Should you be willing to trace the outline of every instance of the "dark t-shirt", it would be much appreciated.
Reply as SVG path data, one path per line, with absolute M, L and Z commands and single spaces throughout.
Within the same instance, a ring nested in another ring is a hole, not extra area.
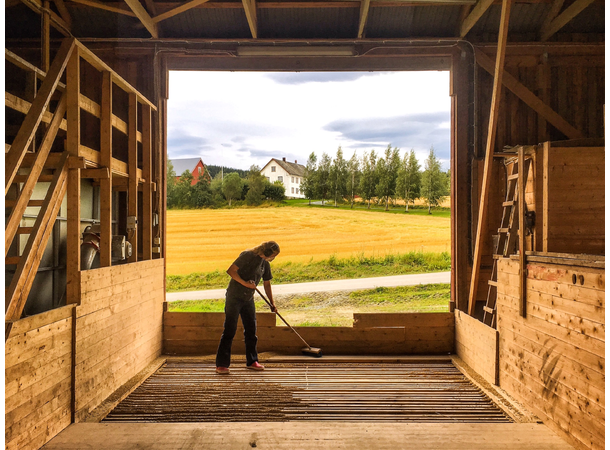
M 246 281 L 253 280 L 257 286 L 261 279 L 265 281 L 271 280 L 272 276 L 269 262 L 265 260 L 252 251 L 243 251 L 233 263 L 238 267 L 237 272 L 242 279 Z M 253 297 L 254 290 L 246 287 L 231 278 L 227 290 L 227 295 L 236 298 L 248 299 Z

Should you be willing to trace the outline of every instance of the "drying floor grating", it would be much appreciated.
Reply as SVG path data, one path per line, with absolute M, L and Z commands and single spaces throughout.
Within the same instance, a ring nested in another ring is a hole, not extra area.
M 231 375 L 216 375 L 212 364 L 203 362 L 168 361 L 109 413 L 103 422 L 277 422 L 310 420 L 319 421 L 419 422 L 426 423 L 444 422 L 455 423 L 513 422 L 508 416 L 462 374 L 451 362 L 386 364 L 372 363 L 313 363 L 266 363 L 266 370 L 262 372 L 248 370 L 243 366 L 231 366 Z

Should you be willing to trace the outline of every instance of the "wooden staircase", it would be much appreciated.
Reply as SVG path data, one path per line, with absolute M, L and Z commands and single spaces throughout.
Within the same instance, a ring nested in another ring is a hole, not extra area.
M 75 39 L 68 38 L 62 43 L 47 74 L 34 67 L 25 67 L 43 80 L 11 145 L 5 145 L 5 207 L 8 211 L 5 229 L 5 265 L 16 265 L 16 269 L 9 287 L 5 291 L 5 331 L 7 336 L 13 322 L 20 319 L 67 189 L 67 176 L 71 161 L 67 151 L 50 153 L 60 127 L 65 127 L 65 117 L 67 106 L 66 92 L 62 93 L 53 113 L 49 112 L 49 106 L 56 91 L 61 86 L 60 79 L 64 72 L 75 45 Z M 38 182 L 50 182 L 44 200 L 33 200 L 31 197 Z M 24 213 L 28 207 L 38 210 L 33 226 L 21 226 Z M 10 254 L 15 238 L 25 234 L 29 237 L 22 251 L 17 244 L 18 255 Z M 43 121 L 46 122 L 43 139 L 33 152 L 29 150 Z M 7 51 L 6 56 L 7 60 L 24 67 L 19 58 Z M 53 119 L 48 120 L 50 113 Z

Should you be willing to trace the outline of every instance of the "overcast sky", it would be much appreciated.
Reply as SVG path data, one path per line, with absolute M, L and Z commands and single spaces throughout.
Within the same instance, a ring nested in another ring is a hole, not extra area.
M 201 157 L 205 164 L 245 169 L 254 164 L 262 168 L 271 158 L 285 158 L 305 165 L 309 154 L 315 152 L 319 160 L 324 152 L 334 159 L 338 146 L 342 147 L 345 159 L 349 159 L 356 151 L 359 157 L 373 149 L 379 154 L 390 144 L 404 152 L 414 149 L 422 167 L 432 145 L 445 170 L 449 168 L 450 150 L 450 117 L 449 72 L 315 72 L 283 73 L 245 72 L 183 72 L 171 71 L 168 110 L 168 155 L 170 159 Z

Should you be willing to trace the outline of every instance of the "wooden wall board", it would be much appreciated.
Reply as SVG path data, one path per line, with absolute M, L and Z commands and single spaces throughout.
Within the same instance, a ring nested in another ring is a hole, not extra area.
M 536 263 L 529 262 L 527 282 L 527 317 L 519 317 L 518 291 L 515 287 L 518 269 L 516 260 L 499 259 L 498 314 L 500 373 L 500 386 L 519 401 L 527 405 L 550 427 L 579 448 L 595 449 L 604 448 L 605 403 L 605 274 L 601 269 L 564 264 Z M 573 283 L 573 275 L 584 277 L 582 285 Z
M 452 313 L 353 313 L 354 323 L 354 328 L 402 326 L 407 328 L 420 326 L 427 327 L 453 327 L 454 321 L 454 317 Z
M 473 369 L 487 381 L 492 384 L 498 385 L 498 331 L 460 311 L 455 310 L 455 341 L 456 353 L 467 365 Z
M 213 327 L 222 327 L 224 323 L 225 315 L 224 313 L 207 313 L 203 314 L 199 313 L 171 312 L 164 312 L 164 326 L 169 327 L 180 327 L 184 326 L 191 327 L 195 326 L 202 327 L 212 326 Z M 256 315 L 258 327 L 271 326 L 276 326 L 276 317 L 275 313 L 267 312 L 257 312 Z

